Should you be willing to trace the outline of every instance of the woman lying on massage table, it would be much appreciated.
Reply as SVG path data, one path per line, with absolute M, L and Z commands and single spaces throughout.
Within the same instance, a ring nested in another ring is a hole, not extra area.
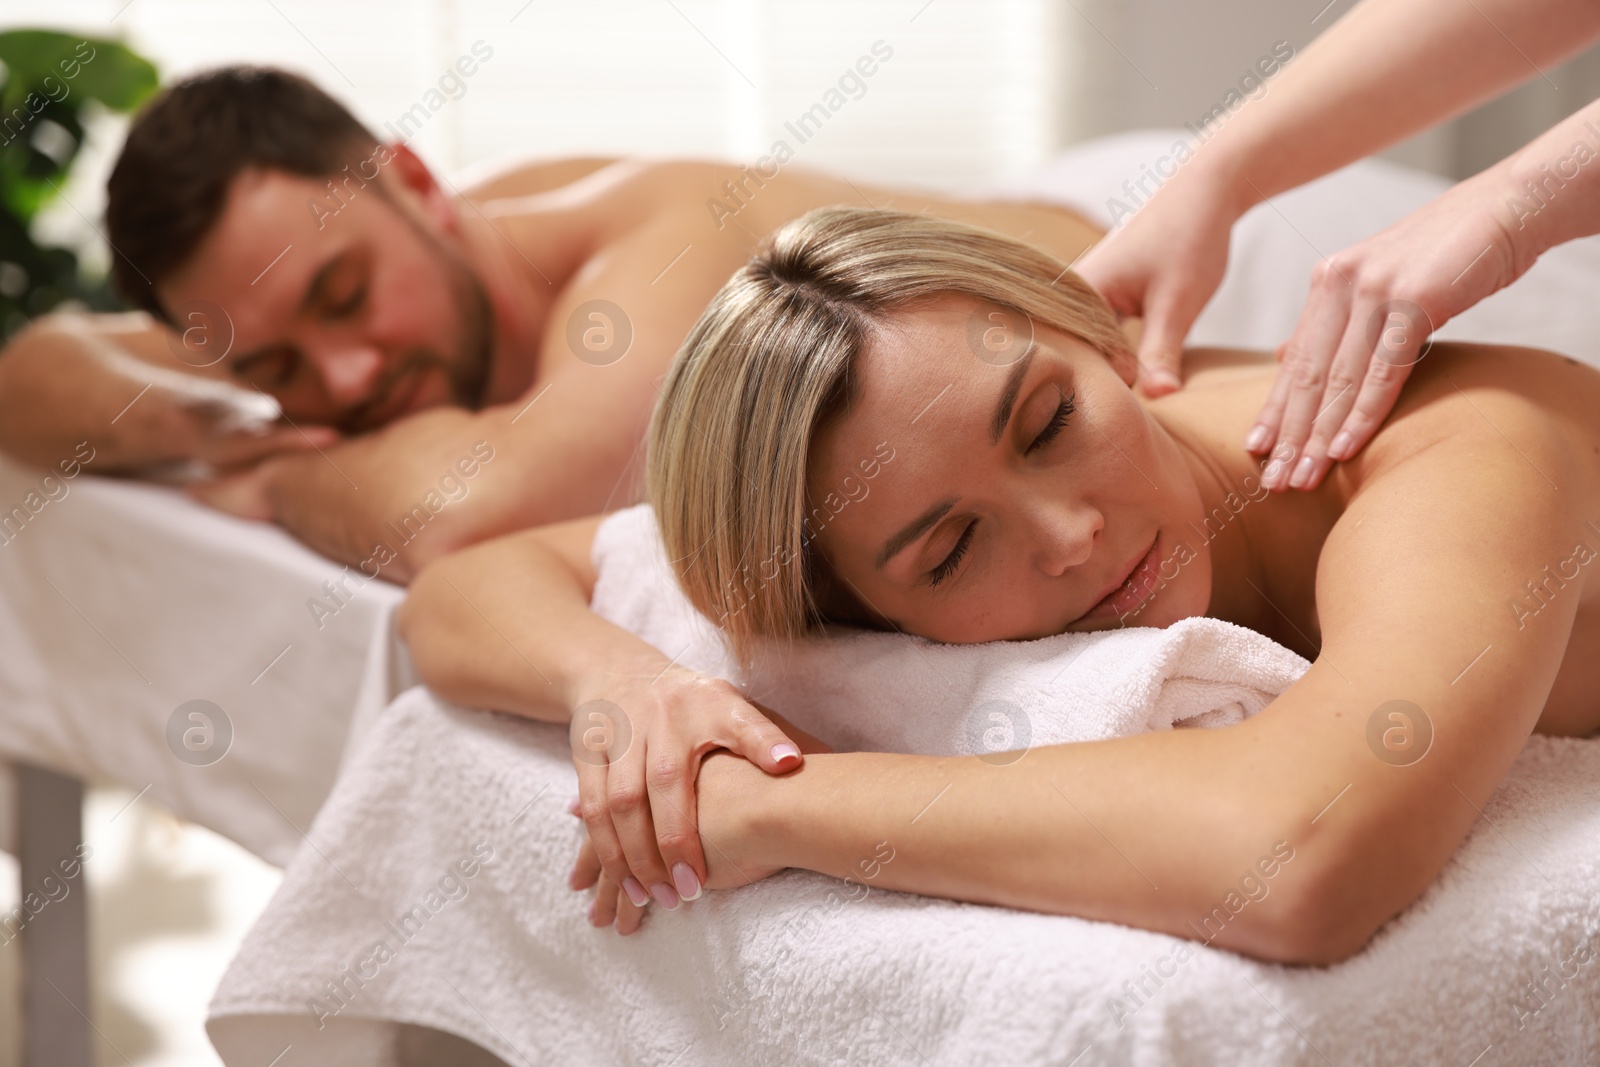
M 1101 299 L 1057 260 L 1012 239 L 931 217 L 830 207 L 791 222 L 723 288 L 691 333 L 668 378 L 649 434 L 649 485 L 666 549 L 688 598 L 746 659 L 759 642 L 813 632 L 824 619 L 887 628 L 946 642 L 1021 640 L 1209 615 L 1253 629 L 1314 660 L 1309 670 L 1260 714 L 1230 728 L 1181 730 L 1035 749 L 1015 763 L 883 753 L 830 753 L 791 728 L 813 756 L 772 759 L 785 733 L 728 685 L 672 666 L 667 655 L 587 611 L 595 518 L 515 535 L 440 561 L 418 579 L 400 620 L 422 676 L 445 699 L 565 722 L 582 703 L 602 697 L 625 709 L 632 740 L 613 735 L 609 757 L 576 758 L 588 838 L 573 876 L 575 889 L 598 883 L 591 921 L 635 930 L 650 894 L 664 906 L 797 866 L 844 877 L 887 840 L 896 855 L 872 884 L 936 896 L 1108 920 L 1184 936 L 1280 841 L 1295 849 L 1272 894 L 1226 925 L 1213 943 L 1268 960 L 1316 963 L 1346 958 L 1433 881 L 1532 732 L 1581 737 L 1600 729 L 1600 587 L 1587 589 L 1588 565 L 1600 552 L 1600 373 L 1546 351 L 1440 344 L 1428 349 L 1373 443 L 1308 492 L 1268 493 L 1258 480 L 1263 464 L 1237 446 L 1274 382 L 1272 357 L 1223 350 L 1190 353 L 1187 388 L 1151 401 L 1134 396 L 1135 358 Z M 1392 700 L 1415 708 L 1381 725 L 1384 742 L 1369 743 L 1369 720 Z M 1422 757 L 1386 751 L 1427 726 L 1433 731 Z

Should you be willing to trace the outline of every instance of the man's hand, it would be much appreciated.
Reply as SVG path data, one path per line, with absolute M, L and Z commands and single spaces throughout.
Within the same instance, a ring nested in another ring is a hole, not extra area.
M 189 483 L 185 489 L 194 499 L 237 517 L 264 522 L 275 521 L 270 495 L 272 480 L 282 466 L 279 461 L 284 454 L 302 452 L 333 446 L 341 436 L 331 428 L 318 426 L 296 427 L 220 426 L 214 421 L 196 435 L 195 457 L 212 465 L 217 472 L 210 478 Z
M 1313 273 L 1310 298 L 1282 352 L 1274 385 L 1244 446 L 1257 454 L 1284 445 L 1283 451 L 1300 457 L 1291 474 L 1284 463 L 1264 483 L 1271 489 L 1316 487 L 1334 462 L 1352 457 L 1370 440 L 1393 407 L 1412 368 L 1426 353 L 1425 341 L 1440 325 L 1521 276 L 1537 257 L 1516 243 L 1513 229 L 1505 225 L 1505 169 L 1498 166 L 1456 186 L 1382 232 L 1322 262 Z

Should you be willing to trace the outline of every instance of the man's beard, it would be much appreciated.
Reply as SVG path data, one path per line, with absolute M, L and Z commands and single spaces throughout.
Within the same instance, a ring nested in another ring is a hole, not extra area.
M 413 375 L 421 376 L 436 368 L 444 374 L 454 404 L 475 411 L 483 408 L 489 384 L 494 352 L 494 309 L 484 286 L 459 253 L 409 218 L 404 212 L 397 212 L 418 237 L 427 244 L 444 266 L 458 324 L 454 358 L 444 357 L 430 347 L 421 346 L 411 349 L 382 376 L 369 399 L 346 413 L 340 421 L 340 429 L 348 433 L 360 433 L 379 428 L 371 418 L 387 404 L 393 391 Z

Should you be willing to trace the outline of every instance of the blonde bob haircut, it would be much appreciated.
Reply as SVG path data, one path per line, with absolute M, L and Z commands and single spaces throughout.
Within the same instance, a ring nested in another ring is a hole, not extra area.
M 747 666 L 759 639 L 790 639 L 813 633 L 826 622 L 867 615 L 853 598 L 840 592 L 808 526 L 808 454 L 815 435 L 851 403 L 853 368 L 874 333 L 893 318 L 943 294 L 963 294 L 1064 332 L 1113 359 L 1133 357 L 1115 319 L 1097 292 L 1054 257 L 1026 243 L 980 228 L 927 215 L 831 206 L 814 210 L 778 229 L 717 293 L 688 335 L 668 374 L 648 430 L 647 487 L 667 556 L 689 602 L 723 630 L 735 655 Z

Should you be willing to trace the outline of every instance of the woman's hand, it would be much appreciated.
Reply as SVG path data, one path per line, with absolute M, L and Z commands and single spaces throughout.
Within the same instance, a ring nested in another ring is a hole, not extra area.
M 779 726 L 727 682 L 670 665 L 654 677 L 611 675 L 579 688 L 582 697 L 572 713 L 570 735 L 580 790 L 579 808 L 600 866 L 636 909 L 653 899 L 670 910 L 699 896 L 708 879 L 707 862 L 697 828 L 696 780 L 706 756 L 716 749 L 729 749 L 768 774 L 783 774 L 802 765 L 802 741 L 811 752 L 821 744 L 788 726 Z
M 1075 271 L 1099 291 L 1120 318 L 1142 316 L 1144 323 L 1138 354 L 1140 369 L 1139 384 L 1147 396 L 1159 396 L 1179 389 L 1182 346 L 1191 326 L 1219 286 L 1227 265 L 1230 229 L 1241 213 L 1225 182 L 1211 174 L 1195 170 L 1179 170 L 1127 224 L 1109 234 L 1080 259 Z
M 1279 464 L 1273 477 L 1263 479 L 1268 488 L 1315 488 L 1334 462 L 1352 457 L 1369 441 L 1393 407 L 1412 368 L 1425 354 L 1427 336 L 1450 319 L 1521 276 L 1536 258 L 1509 223 L 1507 198 L 1521 193 L 1506 188 L 1505 167 L 1495 167 L 1459 184 L 1382 232 L 1320 263 L 1313 275 L 1309 300 L 1283 349 L 1273 388 L 1244 444 L 1251 453 L 1275 449 L 1299 461 Z
M 766 775 L 752 763 L 725 751 L 716 751 L 702 761 L 696 787 L 699 814 L 698 833 L 708 863 L 704 889 L 734 888 L 760 881 L 783 869 L 753 856 L 752 835 L 746 817 L 752 806 L 752 791 L 763 787 Z M 590 923 L 601 928 L 616 922 L 618 933 L 625 936 L 639 929 L 646 907 L 635 902 L 603 868 L 590 837 L 586 837 L 568 881 L 574 891 L 594 887 L 594 898 L 589 913 Z M 807 751 L 830 751 L 818 741 L 819 747 Z

